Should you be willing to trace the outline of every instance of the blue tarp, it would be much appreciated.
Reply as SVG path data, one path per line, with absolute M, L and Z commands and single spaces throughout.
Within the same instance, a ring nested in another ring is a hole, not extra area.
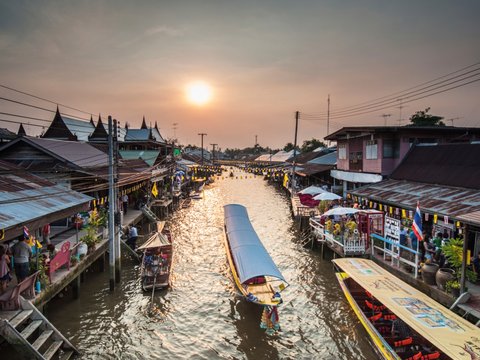
M 246 208 L 238 204 L 229 204 L 224 206 L 225 229 L 230 247 L 232 256 L 235 263 L 238 275 L 241 283 L 258 276 L 271 276 L 286 281 L 273 261 L 258 237 L 250 222 Z

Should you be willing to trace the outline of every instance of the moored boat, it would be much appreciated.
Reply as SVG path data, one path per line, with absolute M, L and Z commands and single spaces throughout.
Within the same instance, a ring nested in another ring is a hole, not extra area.
M 173 247 L 171 234 L 168 230 L 162 229 L 153 233 L 137 250 L 143 252 L 141 267 L 141 284 L 143 291 L 153 290 L 153 288 L 160 289 L 168 287 L 172 264 L 173 256 Z
M 480 359 L 480 329 L 393 275 L 371 260 L 355 258 L 333 259 L 337 271 L 336 276 L 348 301 L 372 340 L 375 349 L 382 359 L 407 359 L 411 360 L 444 359 L 456 359 L 475 360 Z

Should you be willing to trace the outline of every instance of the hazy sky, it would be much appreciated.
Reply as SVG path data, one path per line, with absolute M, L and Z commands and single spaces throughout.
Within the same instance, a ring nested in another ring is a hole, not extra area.
M 384 124 L 383 114 L 389 113 L 388 124 L 398 124 L 400 100 L 387 109 L 338 118 L 340 109 L 395 93 L 480 62 L 480 0 L 371 0 L 308 0 L 154 1 L 4 1 L 0 2 L 0 84 L 30 93 L 104 117 L 111 114 L 123 125 L 127 122 L 138 128 L 144 115 L 148 123 L 157 121 L 161 132 L 167 139 L 174 136 L 173 124 L 177 123 L 176 135 L 181 143 L 200 145 L 200 132 L 207 133 L 204 144 L 217 143 L 221 148 L 254 146 L 256 134 L 259 145 L 277 148 L 294 141 L 295 111 L 301 111 L 298 142 L 313 138 L 323 139 L 326 134 L 327 95 L 331 97 L 331 132 L 345 126 Z M 433 114 L 455 119 L 456 126 L 480 126 L 480 81 L 445 93 L 404 104 L 402 111 L 403 125 L 412 113 L 430 106 Z M 185 101 L 184 90 L 186 85 L 196 79 L 210 83 L 214 93 L 211 103 L 200 107 Z M 51 120 L 54 114 L 0 100 L 0 111 Z M 0 96 L 54 109 L 55 105 L 37 100 L 0 88 Z M 46 125 L 48 123 L 0 114 L 1 119 Z M 0 126 L 17 132 L 18 124 L 0 121 Z M 38 134 L 42 128 L 26 125 L 27 134 Z M 90 116 L 60 107 L 61 111 L 74 115 Z

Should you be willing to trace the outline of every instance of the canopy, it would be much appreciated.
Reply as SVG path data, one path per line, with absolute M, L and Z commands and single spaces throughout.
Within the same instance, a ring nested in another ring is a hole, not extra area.
M 323 215 L 329 216 L 330 215 L 342 215 L 353 214 L 359 212 L 359 210 L 354 208 L 342 207 L 336 207 L 325 212 Z
M 138 246 L 138 250 L 144 250 L 150 248 L 154 248 L 168 245 L 172 245 L 171 244 L 168 239 L 167 236 L 159 232 L 156 232 L 143 244 L 139 247 Z
M 224 206 L 225 229 L 232 256 L 235 263 L 237 272 L 241 283 L 258 276 L 270 276 L 281 280 L 286 281 L 264 247 L 249 220 L 246 208 L 238 204 L 229 204 Z
M 313 198 L 315 200 L 335 200 L 342 199 L 342 197 L 336 194 L 329 192 L 326 192 L 315 195 Z
M 396 277 L 372 261 L 365 259 L 344 258 L 332 260 L 336 265 L 401 319 L 413 329 L 447 355 L 453 359 L 472 359 L 465 349 L 471 349 L 478 357 L 480 353 L 478 339 L 480 339 L 480 329 L 438 303 L 431 298 Z M 470 345 L 477 343 L 476 348 Z
M 319 187 L 315 186 L 312 185 L 298 192 L 300 194 L 309 194 L 314 195 L 326 192 L 327 191 Z

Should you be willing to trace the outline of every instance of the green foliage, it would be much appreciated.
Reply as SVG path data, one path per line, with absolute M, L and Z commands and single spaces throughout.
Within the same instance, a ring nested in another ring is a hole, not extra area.
M 305 153 L 310 152 L 320 147 L 327 147 L 327 145 L 323 142 L 317 139 L 313 138 L 310 140 L 306 140 L 304 141 L 302 146 L 300 149 L 302 153 Z M 292 147 L 293 149 L 293 144 Z
M 286 152 L 288 152 L 294 149 L 294 144 L 290 142 L 286 144 L 283 149 Z M 296 151 L 297 155 L 301 153 L 300 149 L 297 144 Z
M 463 255 L 463 240 L 459 238 L 454 239 L 450 239 L 442 248 L 443 253 L 444 252 L 445 256 L 448 260 L 448 263 L 456 270 L 460 269 L 462 265 Z
M 81 241 L 86 244 L 89 248 L 93 247 L 98 241 L 98 235 L 97 237 L 98 229 L 98 228 L 102 222 L 102 218 L 98 215 L 97 211 L 93 210 L 90 214 L 89 223 L 86 229 L 87 234 L 80 238 L 80 242 Z
M 460 289 L 460 284 L 458 280 L 454 279 L 455 280 L 450 280 L 446 282 L 445 286 L 445 290 L 448 292 L 450 292 L 454 289 Z
M 456 239 L 451 239 L 441 248 L 450 265 L 456 272 L 457 278 L 461 278 L 461 270 L 463 259 L 463 240 L 459 238 L 454 238 Z M 471 269 L 466 269 L 466 275 L 467 279 L 471 282 L 476 282 L 476 275 Z
M 430 106 L 423 111 L 418 111 L 410 117 L 410 122 L 415 126 L 445 126 L 445 123 L 442 122 L 443 117 L 429 114 L 428 113 Z

